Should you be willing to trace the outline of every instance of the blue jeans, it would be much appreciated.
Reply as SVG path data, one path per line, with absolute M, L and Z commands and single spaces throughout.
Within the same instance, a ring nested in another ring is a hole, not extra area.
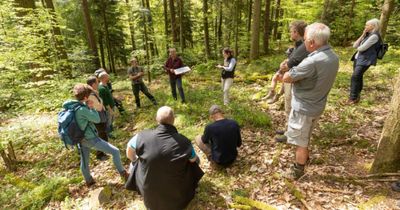
M 369 66 L 365 66 L 355 65 L 355 61 L 354 64 L 354 68 L 353 73 L 351 78 L 350 95 L 350 100 L 356 100 L 360 98 L 360 94 L 363 88 L 363 77 L 364 73 L 368 70 Z
M 107 142 L 98 137 L 96 137 L 96 138 L 88 140 L 84 139 L 81 144 L 81 150 L 80 157 L 81 155 L 80 168 L 86 182 L 90 182 L 93 181 L 93 177 L 91 176 L 89 167 L 90 153 L 90 149 L 92 148 L 98 151 L 99 151 L 103 152 L 107 154 L 111 154 L 113 159 L 113 162 L 117 170 L 120 174 L 124 172 L 125 170 L 122 164 L 119 149 Z
M 176 86 L 178 86 L 178 89 L 182 102 L 185 102 L 185 98 L 183 89 L 182 84 L 182 78 L 180 77 L 175 79 L 171 78 L 170 79 L 170 83 L 172 94 L 174 99 L 177 100 Z

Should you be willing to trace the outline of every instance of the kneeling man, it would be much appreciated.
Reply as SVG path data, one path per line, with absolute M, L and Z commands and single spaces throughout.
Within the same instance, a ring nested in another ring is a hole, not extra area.
M 237 147 L 240 147 L 242 143 L 240 128 L 237 122 L 233 120 L 224 118 L 223 110 L 217 105 L 212 105 L 209 111 L 210 117 L 214 122 L 206 126 L 203 136 L 196 136 L 196 143 L 201 150 L 206 154 L 208 159 L 218 164 L 223 166 L 227 166 L 234 162 L 237 156 Z
M 127 148 L 127 157 L 133 162 L 133 169 L 126 185 L 127 188 L 135 188 L 144 198 L 144 202 L 147 209 L 156 210 L 171 210 L 184 209 L 193 198 L 195 194 L 195 190 L 199 181 L 204 174 L 198 164 L 198 158 L 191 143 L 191 141 L 177 131 L 173 124 L 175 119 L 173 109 L 164 105 L 157 112 L 156 119 L 158 123 L 158 127 L 153 130 L 145 130 L 134 136 L 129 142 Z

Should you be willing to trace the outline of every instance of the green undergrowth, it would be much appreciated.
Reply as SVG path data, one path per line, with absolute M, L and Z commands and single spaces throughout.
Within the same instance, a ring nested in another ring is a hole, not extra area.
M 17 171 L 13 173 L 7 173 L 1 164 L 0 169 L 0 206 L 5 209 L 42 209 L 51 201 L 73 201 L 68 188 L 72 186 L 82 186 L 82 176 L 79 170 L 79 156 L 75 150 L 66 150 L 59 139 L 57 133 L 56 115 L 64 101 L 71 97 L 71 89 L 75 83 L 86 81 L 87 74 L 68 80 L 59 75 L 55 75 L 47 80 L 31 81 L 26 77 L 20 81 L 10 79 L 10 84 L 0 84 L 0 149 L 9 141 L 13 143 L 18 162 Z M 231 90 L 231 103 L 227 106 L 222 105 L 222 93 L 219 72 L 214 66 L 221 61 L 212 61 L 193 66 L 191 72 L 184 76 L 183 82 L 187 103 L 183 105 L 179 100 L 175 101 L 171 96 L 167 75 L 153 72 L 151 84 L 146 83 L 160 105 L 155 106 L 141 93 L 142 108 L 136 109 L 130 83 L 123 72 L 112 76 L 114 95 L 122 100 L 127 113 L 116 118 L 113 134 L 116 138 L 109 141 L 119 148 L 124 163 L 128 163 L 125 154 L 126 143 L 135 134 L 143 130 L 156 127 L 155 115 L 158 107 L 164 105 L 172 106 L 176 115 L 175 124 L 179 132 L 192 139 L 203 132 L 206 125 L 211 122 L 208 115 L 208 110 L 211 105 L 218 104 L 224 109 L 227 117 L 238 121 L 243 130 L 250 131 L 260 130 L 264 132 L 269 132 L 273 123 L 269 113 L 258 102 L 267 91 L 268 80 L 284 58 L 284 54 L 277 54 L 249 63 L 239 60 L 237 75 Z M 349 60 L 352 50 L 336 48 L 341 60 L 339 73 L 328 100 L 326 111 L 320 122 L 319 131 L 314 141 L 316 145 L 325 148 L 344 142 L 343 146 L 354 146 L 358 149 L 369 149 L 375 144 L 368 139 L 352 137 L 362 125 L 373 120 L 369 116 L 376 111 L 374 107 L 389 103 L 391 97 L 386 93 L 393 90 L 394 79 L 398 71 L 400 51 L 394 48 L 390 49 L 384 59 L 375 67 L 371 67 L 365 75 L 364 89 L 361 103 L 356 106 L 346 106 L 342 104 L 347 99 L 352 66 Z M 268 209 L 268 205 L 249 198 L 254 186 L 241 190 L 232 189 L 236 180 L 222 170 L 208 174 L 200 182 L 199 191 L 192 205 L 193 209 L 211 206 L 222 209 L 228 208 L 225 198 L 221 194 L 229 195 L 235 190 L 230 208 L 243 209 Z M 332 176 L 319 177 L 327 182 L 363 185 L 355 180 L 348 180 Z M 274 164 L 283 151 L 283 147 L 278 147 L 274 157 Z M 323 156 L 318 163 L 323 165 L 330 160 L 329 156 Z M 240 166 L 240 173 L 246 173 L 250 164 Z

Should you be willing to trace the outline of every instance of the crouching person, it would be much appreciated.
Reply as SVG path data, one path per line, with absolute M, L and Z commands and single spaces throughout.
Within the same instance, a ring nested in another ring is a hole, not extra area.
M 83 84 L 78 84 L 74 86 L 73 93 L 76 99 L 77 100 L 68 101 L 63 104 L 63 107 L 66 109 L 76 105 L 76 103 L 81 103 L 82 105 L 75 113 L 75 118 L 78 125 L 81 130 L 84 131 L 85 137 L 81 143 L 80 160 L 80 168 L 86 182 L 86 186 L 90 186 L 96 183 L 90 173 L 89 164 L 89 157 L 91 148 L 103 152 L 107 154 L 111 154 L 113 158 L 113 162 L 117 170 L 122 178 L 126 179 L 128 175 L 121 162 L 120 154 L 119 149 L 107 142 L 98 137 L 98 133 L 96 129 L 95 124 L 100 122 L 100 117 L 97 111 L 95 110 L 93 101 L 89 100 L 89 97 L 93 90 L 89 85 Z
M 227 166 L 234 162 L 238 154 L 237 147 L 240 147 L 242 143 L 240 128 L 237 122 L 233 120 L 224 118 L 223 110 L 217 105 L 212 105 L 209 111 L 210 117 L 214 122 L 206 126 L 203 136 L 196 136 L 196 143 L 200 149 L 206 154 L 209 160 L 223 166 Z
M 145 130 L 134 136 L 129 142 L 127 146 L 127 156 L 133 163 L 133 168 L 130 172 L 131 174 L 125 187 L 130 190 L 137 190 L 144 198 L 144 202 L 147 209 L 156 210 L 177 210 L 184 209 L 194 197 L 197 185 L 204 173 L 200 168 L 198 164 L 198 158 L 189 139 L 179 133 L 173 124 L 175 119 L 173 109 L 164 105 L 157 112 L 156 119 L 158 123 L 158 127 L 153 130 Z

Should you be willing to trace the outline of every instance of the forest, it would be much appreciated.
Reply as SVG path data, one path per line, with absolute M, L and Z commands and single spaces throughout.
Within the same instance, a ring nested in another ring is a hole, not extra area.
M 175 110 L 175 126 L 179 132 L 191 140 L 200 161 L 200 167 L 205 173 L 198 186 L 195 197 L 185 209 L 400 209 L 400 193 L 390 189 L 393 183 L 400 181 L 400 0 L 80 0 L 0 0 L 0 209 L 146 209 L 142 196 L 135 192 L 127 191 L 120 177 L 116 175 L 112 161 L 102 161 L 95 158 L 94 151 L 90 159 L 91 172 L 96 181 L 95 186 L 87 187 L 80 171 L 80 153 L 75 149 L 66 149 L 57 132 L 57 113 L 62 110 L 63 102 L 73 98 L 72 90 L 75 84 L 84 83 L 100 67 L 107 71 L 113 86 L 113 95 L 125 108 L 124 112 L 115 111 L 114 130 L 110 142 L 120 150 L 122 163 L 127 168 L 130 162 L 125 153 L 128 141 L 139 132 L 158 126 L 155 118 L 158 107 L 166 105 Z M 287 128 L 283 96 L 275 103 L 267 103 L 266 97 L 273 75 L 287 57 L 284 51 L 294 46 L 289 25 L 296 20 L 302 20 L 309 24 L 316 22 L 322 23 L 330 28 L 329 44 L 339 58 L 339 69 L 325 108 L 311 137 L 310 155 L 304 176 L 296 181 L 286 179 L 283 174 L 295 159 L 294 146 L 275 142 L 275 130 Z M 223 107 L 226 117 L 237 121 L 241 128 L 242 142 L 236 161 L 230 166 L 225 168 L 213 166 L 193 141 L 211 121 L 207 113 L 213 103 Z M 380 37 L 389 47 L 383 59 L 379 59 L 364 73 L 364 88 L 356 104 L 347 104 L 353 70 L 352 56 L 356 50 L 352 45 L 363 33 L 366 22 L 376 17 L 380 23 Z M 175 48 L 184 65 L 192 70 L 181 77 L 186 97 L 185 104 L 171 97 L 170 84 L 164 66 L 168 58 L 170 48 Z M 127 72 L 134 57 L 144 69 L 143 81 L 159 105 L 154 105 L 144 94 L 140 95 L 142 106 L 138 109 Z M 232 86 L 230 91 L 231 103 L 224 105 L 219 65 L 224 63 L 223 48 L 230 48 L 237 62 Z

